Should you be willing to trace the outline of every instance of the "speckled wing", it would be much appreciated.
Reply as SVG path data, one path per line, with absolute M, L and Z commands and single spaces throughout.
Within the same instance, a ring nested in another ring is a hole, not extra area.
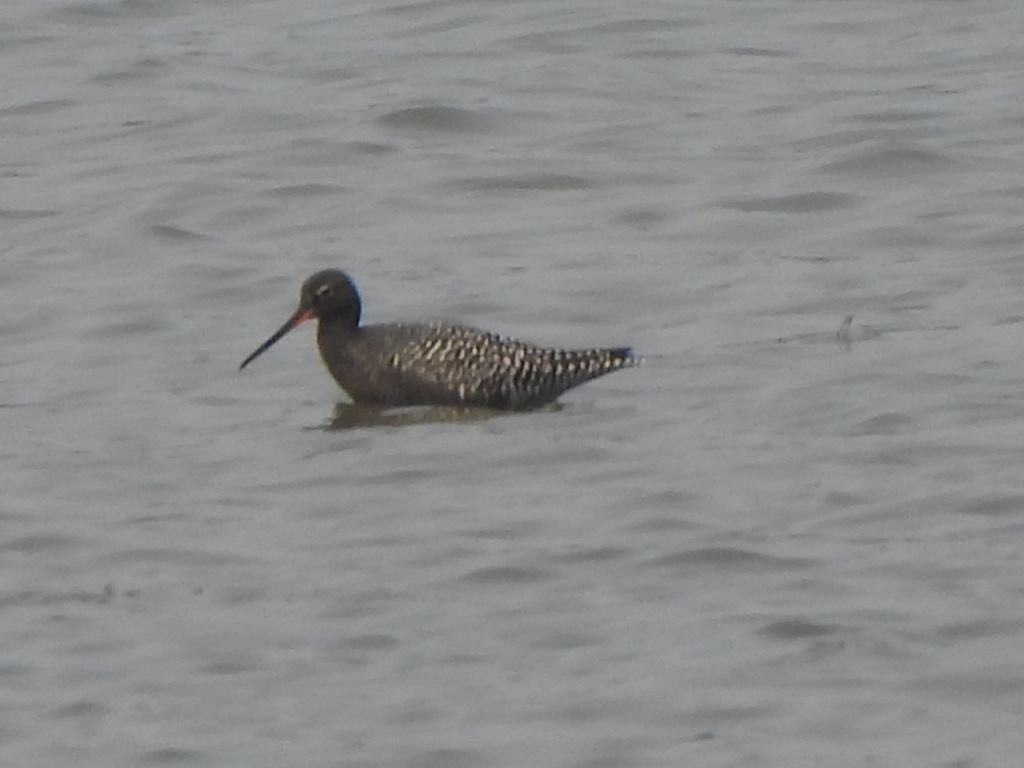
M 636 364 L 629 348 L 578 350 L 543 349 L 465 326 L 408 324 L 363 327 L 373 339 L 373 347 L 393 349 L 385 363 L 392 380 L 390 399 L 396 404 L 438 403 L 506 409 L 528 409 L 551 402 L 568 389 L 613 371 Z

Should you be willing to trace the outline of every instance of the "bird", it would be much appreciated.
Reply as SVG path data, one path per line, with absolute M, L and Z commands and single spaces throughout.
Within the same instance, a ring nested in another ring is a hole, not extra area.
M 287 321 L 239 365 L 242 370 L 290 331 L 310 319 L 317 319 L 317 344 L 326 369 L 355 404 L 384 407 L 419 406 L 453 406 L 524 412 L 549 404 L 567 390 L 614 371 L 637 365 L 640 361 L 629 347 L 570 350 L 543 348 L 467 326 L 436 323 L 393 323 L 360 325 L 363 304 L 352 278 L 341 270 L 329 269 L 313 273 L 301 286 L 299 306 Z

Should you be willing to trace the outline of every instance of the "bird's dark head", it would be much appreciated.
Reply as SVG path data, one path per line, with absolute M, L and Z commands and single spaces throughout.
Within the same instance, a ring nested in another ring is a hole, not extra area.
M 245 367 L 291 330 L 307 320 L 315 318 L 322 322 L 339 323 L 354 329 L 358 326 L 361 313 L 361 302 L 354 283 L 347 274 L 339 270 L 324 270 L 314 274 L 305 280 L 301 288 L 299 306 L 293 314 L 274 334 L 243 361 L 240 368 Z
M 299 310 L 304 311 L 321 320 L 334 320 L 343 321 L 353 327 L 358 326 L 361 313 L 361 303 L 359 295 L 351 278 L 344 272 L 334 269 L 317 272 L 305 280 L 301 288 Z

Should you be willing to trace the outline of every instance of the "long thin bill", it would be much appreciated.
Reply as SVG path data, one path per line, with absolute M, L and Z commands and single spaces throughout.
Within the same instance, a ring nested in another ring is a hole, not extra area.
M 251 362 L 259 356 L 291 330 L 302 323 L 314 317 L 314 310 L 300 307 L 277 331 L 246 358 L 240 365 L 239 370 L 243 369 Z

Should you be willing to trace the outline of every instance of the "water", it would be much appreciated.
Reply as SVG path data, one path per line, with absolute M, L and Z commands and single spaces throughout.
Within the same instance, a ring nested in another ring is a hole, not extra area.
M 0 27 L 3 284 L 0 511 L 0 761 L 6 766 L 672 766 L 1015 766 L 1019 763 L 1024 674 L 1022 299 L 1020 13 L 1016 4 L 935 2 L 752 3 L 197 1 L 7 2 Z M 647 362 L 568 393 L 560 410 L 482 420 L 323 430 L 341 396 L 319 365 L 308 327 L 291 335 L 242 374 L 236 365 L 292 311 L 301 279 L 325 266 L 348 269 L 362 288 L 367 320 L 448 319 L 554 346 L 634 345 Z

